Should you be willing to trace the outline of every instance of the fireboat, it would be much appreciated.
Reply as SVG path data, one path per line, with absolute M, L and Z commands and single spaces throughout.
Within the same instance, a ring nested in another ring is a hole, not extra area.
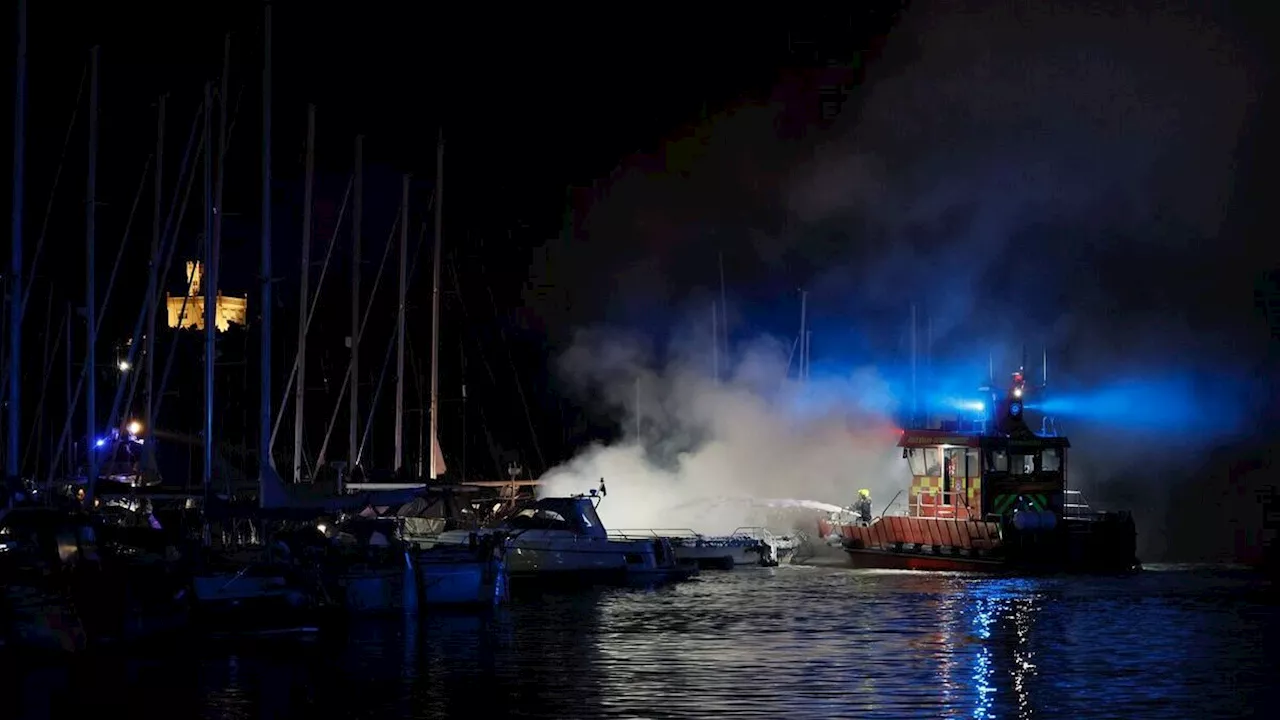
M 1058 434 L 1051 418 L 1043 418 L 1040 432 L 1033 431 L 1024 416 L 1027 387 L 1021 367 L 1006 388 L 997 390 L 993 381 L 979 390 L 991 397 L 991 404 L 974 402 L 977 418 L 940 421 L 937 427 L 913 427 L 903 431 L 898 444 L 912 472 L 905 514 L 853 519 L 844 512 L 818 522 L 821 536 L 839 544 L 854 567 L 938 571 L 1037 573 L 1043 572 L 1126 573 L 1141 569 L 1136 553 L 1136 527 L 1130 512 L 1102 512 L 1091 509 L 1080 490 L 1070 488 L 1067 472 L 1068 439 Z

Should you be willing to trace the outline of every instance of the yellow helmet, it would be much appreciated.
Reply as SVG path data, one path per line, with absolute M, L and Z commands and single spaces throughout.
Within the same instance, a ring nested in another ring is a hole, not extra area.
M 859 489 L 859 496 L 865 498 L 869 498 L 871 492 L 867 489 Z

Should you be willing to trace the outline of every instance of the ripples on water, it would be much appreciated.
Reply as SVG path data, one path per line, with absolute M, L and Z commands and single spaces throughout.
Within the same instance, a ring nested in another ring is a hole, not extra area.
M 121 713 L 118 717 L 209 718 L 718 718 L 1037 717 L 1190 718 L 1250 716 L 1277 682 L 1280 634 L 1272 589 L 1248 574 L 1171 568 L 1118 579 L 1007 579 L 786 567 L 713 573 L 674 588 L 543 597 L 488 617 L 442 616 L 416 621 L 369 621 L 309 642 L 279 641 L 235 648 L 193 647 L 161 657 L 97 658 L 70 668 L 15 668 L 0 716 L 39 717 Z

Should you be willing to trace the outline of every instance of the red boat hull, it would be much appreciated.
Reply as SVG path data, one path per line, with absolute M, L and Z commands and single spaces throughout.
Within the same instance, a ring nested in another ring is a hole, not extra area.
M 933 571 L 1038 573 L 1047 572 L 1128 573 L 1140 567 L 1135 554 L 1136 535 L 1131 518 L 1124 514 L 1102 514 L 1092 519 L 1064 519 L 1052 530 L 1020 532 L 1015 528 L 1002 529 L 999 524 L 987 521 L 893 516 L 878 518 L 868 525 L 820 523 L 822 538 L 837 533 L 852 567 Z

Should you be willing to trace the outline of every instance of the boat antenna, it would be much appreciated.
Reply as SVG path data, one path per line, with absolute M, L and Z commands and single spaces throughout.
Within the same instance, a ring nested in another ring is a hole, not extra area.
M 911 424 L 915 425 L 917 419 L 918 407 L 917 384 L 917 305 L 913 302 L 910 307 L 910 334 L 911 356 Z

